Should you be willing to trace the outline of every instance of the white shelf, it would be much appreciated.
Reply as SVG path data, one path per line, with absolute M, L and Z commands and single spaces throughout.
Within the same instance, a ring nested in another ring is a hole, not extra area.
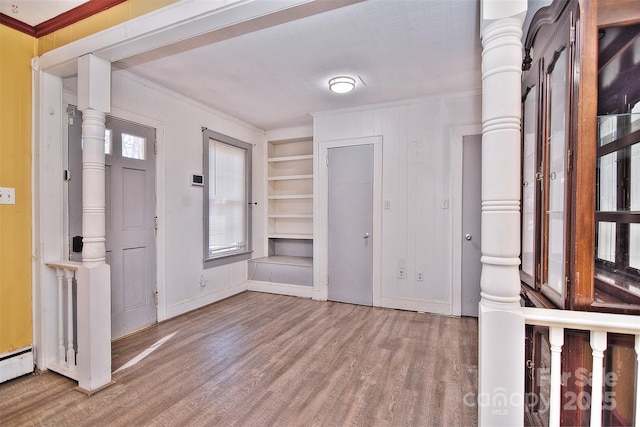
M 271 181 L 292 180 L 311 179 L 313 179 L 313 175 L 311 174 L 307 174 L 303 175 L 290 175 L 276 176 L 272 176 L 268 177 L 268 180 Z
M 276 233 L 272 233 L 268 235 L 268 238 L 290 239 L 308 240 L 312 240 L 314 235 L 310 234 L 292 234 Z
M 269 195 L 268 198 L 270 200 L 283 200 L 304 199 L 313 199 L 313 194 L 293 194 L 289 195 Z
M 298 219 L 311 219 L 313 218 L 313 214 L 300 213 L 272 213 L 268 214 L 269 219 L 270 218 L 279 218 Z
M 291 161 L 308 160 L 312 160 L 314 155 L 310 154 L 308 155 L 284 156 L 280 157 L 276 157 L 268 158 L 268 162 L 280 162 Z

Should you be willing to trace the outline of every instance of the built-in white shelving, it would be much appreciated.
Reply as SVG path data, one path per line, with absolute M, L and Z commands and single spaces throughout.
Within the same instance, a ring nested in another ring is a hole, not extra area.
M 313 229 L 313 147 L 312 138 L 268 142 L 267 160 L 268 166 L 268 238 L 290 238 L 282 236 L 296 236 L 292 238 L 312 239 Z
M 312 286 L 313 282 L 313 173 L 313 144 L 312 137 L 267 142 L 267 185 L 268 257 L 251 260 L 249 264 L 249 276 L 252 281 L 274 284 L 297 285 L 304 287 Z

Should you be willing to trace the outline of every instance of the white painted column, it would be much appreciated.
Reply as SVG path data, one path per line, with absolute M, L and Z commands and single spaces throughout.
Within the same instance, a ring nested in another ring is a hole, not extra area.
M 521 112 L 520 104 L 522 49 L 522 26 L 528 0 L 483 0 L 481 14 L 483 104 L 482 109 L 483 123 L 482 162 L 482 211 L 481 216 L 482 238 L 482 250 L 481 298 L 479 310 L 479 394 L 478 399 L 479 425 L 504 426 L 522 425 L 524 421 L 524 320 L 520 308 L 520 284 L 519 271 L 520 257 L 520 134 Z
M 89 393 L 95 392 L 111 383 L 111 295 L 110 269 L 105 260 L 105 162 L 104 145 L 105 123 L 106 114 L 110 111 L 111 97 L 111 63 L 89 53 L 78 59 L 78 108 L 83 114 L 82 136 L 83 140 L 83 200 L 82 204 L 83 252 L 83 267 L 79 268 L 77 277 L 78 287 L 77 297 L 78 305 L 77 315 L 78 323 L 78 354 L 77 359 L 79 388 Z
M 82 194 L 82 226 L 83 240 L 82 259 L 84 264 L 100 264 L 105 263 L 105 157 L 104 149 L 106 113 L 89 108 L 82 110 L 82 137 L 83 141 L 82 160 L 82 177 L 83 181 Z
M 105 163 L 104 142 L 106 113 L 110 112 L 111 64 L 93 55 L 89 54 L 78 59 L 78 108 L 83 114 L 82 137 L 83 141 L 82 160 L 83 167 L 82 212 L 83 247 L 82 255 L 84 264 L 99 264 L 105 262 Z

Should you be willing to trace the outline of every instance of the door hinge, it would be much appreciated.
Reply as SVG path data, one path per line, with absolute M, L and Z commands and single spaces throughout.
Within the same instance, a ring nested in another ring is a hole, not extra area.
M 72 126 L 74 123 L 75 114 L 77 110 L 77 108 L 76 107 L 72 105 L 68 105 L 66 109 L 68 125 Z
M 327 155 L 325 161 L 326 159 L 326 164 L 328 167 L 329 163 L 329 160 Z
M 157 141 L 155 142 L 154 143 L 154 154 L 156 154 L 157 156 L 158 152 L 158 145 Z
M 569 295 L 569 290 L 570 280 L 569 276 L 565 276 L 565 295 Z
M 157 308 L 158 304 L 158 293 L 156 290 L 153 294 L 154 303 L 156 306 Z
M 567 153 L 567 173 L 570 173 L 572 170 L 572 150 L 568 150 Z
M 155 216 L 154 221 L 154 229 L 157 230 L 159 226 L 159 221 L 157 216 Z
M 569 39 L 570 44 L 574 44 L 576 40 L 576 29 L 575 25 L 570 26 Z

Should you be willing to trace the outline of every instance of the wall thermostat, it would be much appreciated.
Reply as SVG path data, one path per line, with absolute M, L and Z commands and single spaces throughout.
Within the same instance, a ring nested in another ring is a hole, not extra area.
M 192 179 L 191 181 L 193 186 L 204 186 L 204 179 L 203 175 L 197 174 L 192 174 Z

